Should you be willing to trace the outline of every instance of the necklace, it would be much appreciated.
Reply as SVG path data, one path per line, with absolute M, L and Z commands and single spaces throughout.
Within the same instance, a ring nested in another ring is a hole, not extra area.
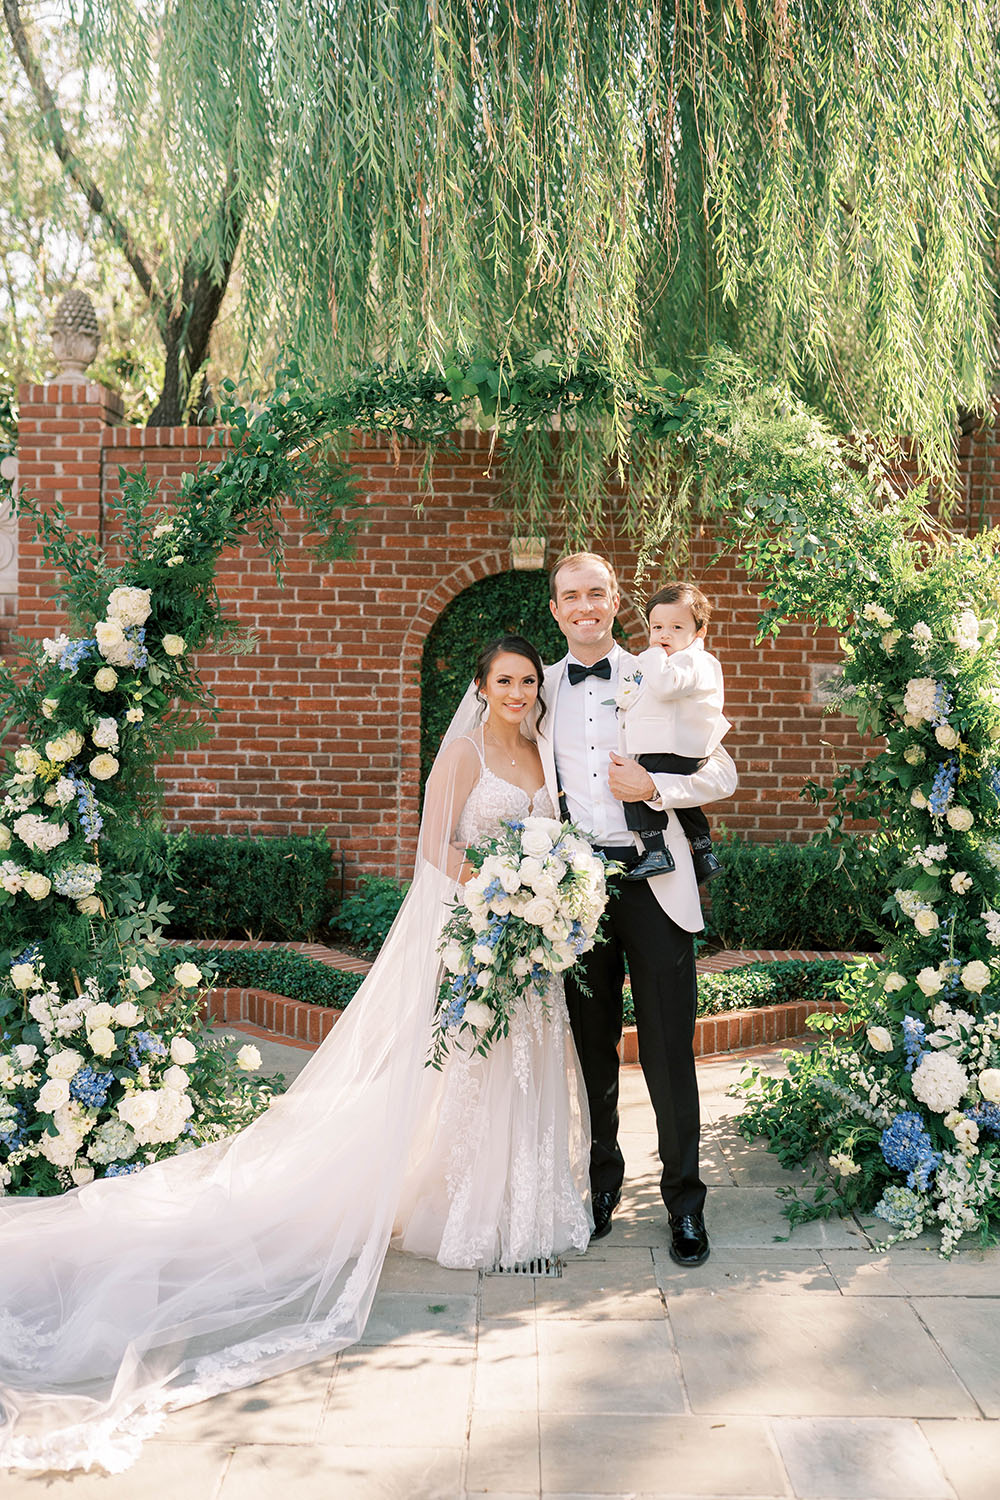
M 499 749 L 506 759 L 509 753 L 496 738 L 496 737 L 490 734 L 490 742 L 494 744 Z M 516 767 L 517 763 L 516 758 L 511 758 L 509 762 L 511 765 Z

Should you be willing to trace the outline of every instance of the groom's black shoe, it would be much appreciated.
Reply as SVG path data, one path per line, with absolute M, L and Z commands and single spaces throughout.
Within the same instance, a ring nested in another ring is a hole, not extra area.
M 710 1253 L 710 1248 L 703 1215 L 699 1213 L 679 1216 L 670 1216 L 671 1242 L 669 1253 L 672 1260 L 682 1267 L 697 1267 L 706 1261 Z
M 599 1192 L 594 1194 L 592 1204 L 595 1224 L 590 1240 L 598 1240 L 610 1232 L 612 1225 L 612 1217 L 621 1200 L 621 1188 L 614 1192 Z

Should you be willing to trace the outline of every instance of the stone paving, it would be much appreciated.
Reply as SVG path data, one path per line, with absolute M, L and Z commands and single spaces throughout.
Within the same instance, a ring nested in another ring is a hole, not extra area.
M 363 1342 L 340 1356 L 176 1414 L 126 1475 L 2 1480 L 2 1500 L 176 1500 L 534 1500 L 778 1500 L 997 1500 L 1000 1491 L 1000 1251 L 965 1252 L 947 1264 L 922 1242 L 872 1255 L 874 1224 L 842 1219 L 802 1226 L 788 1240 L 776 1188 L 797 1179 L 732 1127 L 738 1103 L 726 1095 L 744 1060 L 727 1056 L 700 1062 L 712 1256 L 697 1272 L 674 1268 L 656 1185 L 651 1113 L 639 1069 L 623 1069 L 623 1143 L 628 1163 L 627 1190 L 611 1234 L 583 1256 L 570 1258 L 560 1279 L 481 1275 L 390 1254 Z M 292 1076 L 310 1054 L 256 1038 L 266 1063 Z M 781 1060 L 772 1052 L 754 1059 L 774 1071 Z

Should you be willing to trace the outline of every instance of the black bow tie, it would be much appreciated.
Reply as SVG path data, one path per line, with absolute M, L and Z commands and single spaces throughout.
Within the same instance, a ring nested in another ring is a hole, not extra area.
M 610 681 L 612 674 L 611 664 L 608 658 L 604 658 L 593 665 L 588 667 L 572 661 L 568 663 L 568 677 L 571 685 L 576 685 L 589 676 L 593 676 Z

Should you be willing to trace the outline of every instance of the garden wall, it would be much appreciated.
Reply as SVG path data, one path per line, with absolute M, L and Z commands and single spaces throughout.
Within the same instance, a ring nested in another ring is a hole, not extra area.
M 421 652 L 428 632 L 447 602 L 475 582 L 510 567 L 510 519 L 504 507 L 502 475 L 489 465 L 488 440 L 478 433 L 464 433 L 459 457 L 441 457 L 435 465 L 433 498 L 420 490 L 421 453 L 394 455 L 367 438 L 350 455 L 369 513 L 353 559 L 328 565 L 314 560 L 300 513 L 291 509 L 283 590 L 253 544 L 222 556 L 218 581 L 221 598 L 260 639 L 256 654 L 235 658 L 203 655 L 200 665 L 220 707 L 218 730 L 212 745 L 162 768 L 168 826 L 210 831 L 286 834 L 326 827 L 351 876 L 363 870 L 403 876 L 411 868 L 418 815 Z M 714 823 L 757 839 L 805 841 L 824 817 L 798 796 L 805 779 L 826 777 L 835 759 L 865 753 L 848 720 L 821 712 L 821 681 L 839 659 L 835 637 L 801 622 L 760 647 L 752 643 L 760 596 L 732 562 L 712 565 L 713 538 L 701 532 L 692 539 L 689 569 L 717 605 L 709 642 L 727 669 L 727 713 L 735 726 L 726 741 L 742 776 L 737 796 L 714 811 Z M 67 382 L 21 388 L 18 485 L 47 502 L 62 499 L 72 524 L 113 542 L 105 502 L 117 492 L 119 467 L 144 468 L 169 500 L 183 472 L 218 455 L 205 428 L 123 428 L 118 398 L 97 384 Z M 3 625 L 35 637 L 54 633 L 65 624 L 50 599 L 55 580 L 26 528 L 21 527 L 16 601 L 6 600 Z M 978 526 L 981 506 L 992 519 L 1000 518 L 1000 434 L 995 427 L 968 440 L 962 462 L 966 496 L 955 523 L 962 529 Z M 595 541 L 629 580 L 635 555 L 624 540 Z M 639 616 L 626 599 L 625 624 L 634 633 Z M 558 555 L 560 538 L 550 533 L 548 559 Z

